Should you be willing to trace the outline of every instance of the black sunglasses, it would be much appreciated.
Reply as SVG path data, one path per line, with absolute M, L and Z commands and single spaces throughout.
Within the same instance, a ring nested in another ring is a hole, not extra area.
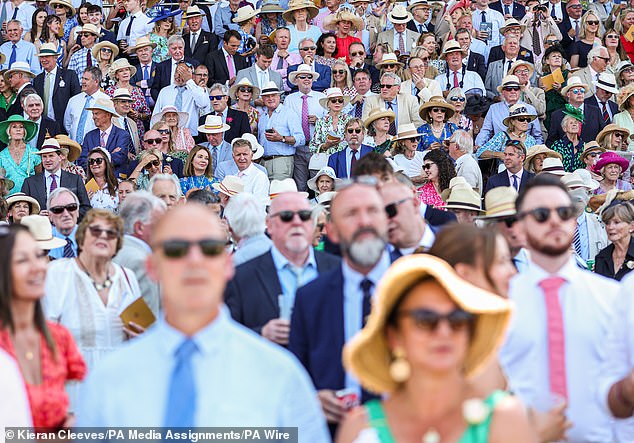
M 307 79 L 311 79 L 313 78 L 312 75 L 299 75 L 295 78 L 302 80 Z
M 398 206 L 401 204 L 410 200 L 410 198 L 406 198 L 392 203 L 385 206 L 384 209 L 387 215 L 390 219 L 394 217 L 398 214 Z
M 289 223 L 293 220 L 295 215 L 297 214 L 302 222 L 305 222 L 311 219 L 312 213 L 310 210 L 306 210 L 292 211 L 288 210 L 286 211 L 282 211 L 269 215 L 272 217 L 279 216 L 280 220 L 285 223 Z
M 218 101 L 222 100 L 227 96 L 223 95 L 215 95 L 211 96 L 211 95 L 209 96 L 211 101 Z
M 88 162 L 90 166 L 95 165 L 101 165 L 104 161 L 104 159 L 100 157 L 98 158 L 92 158 L 88 160 Z
M 335 74 L 344 74 L 347 72 L 344 70 L 332 70 L 332 73 Z
M 78 210 L 78 206 L 76 203 L 72 203 L 64 206 L 58 206 L 50 208 L 49 211 L 57 215 L 62 214 L 65 210 L 69 212 L 73 212 Z
M 304 51 L 315 50 L 318 48 L 315 46 L 303 46 L 305 47 L 301 47 L 300 50 Z
M 161 134 L 169 134 L 170 132 L 170 130 L 168 129 L 158 129 L 160 130 L 156 130 Z
M 106 238 L 108 240 L 112 240 L 118 237 L 119 234 L 117 230 L 104 229 L 98 226 L 88 226 L 88 228 L 92 236 L 98 238 L 102 236 L 105 232 Z
M 589 20 L 585 22 L 589 25 L 599 25 L 599 21 L 591 21 Z
M 162 142 L 162 138 L 157 138 L 155 139 L 145 139 L 144 142 L 150 144 L 161 144 Z
M 249 87 L 239 87 L 238 90 L 240 92 L 252 93 L 253 91 L 253 89 Z
M 330 99 L 330 102 L 333 103 L 338 104 L 342 104 L 344 103 L 344 99 L 342 98 L 333 98 L 335 99 Z
M 527 123 L 532 121 L 532 119 L 528 117 L 518 117 L 515 119 L 519 122 L 523 122 Z
M 398 316 L 405 316 L 410 317 L 419 329 L 427 332 L 431 332 L 436 330 L 441 321 L 447 321 L 451 329 L 454 331 L 462 330 L 473 325 L 475 321 L 475 315 L 460 309 L 456 309 L 446 314 L 442 314 L 436 311 L 428 309 L 412 309 L 405 311 L 400 311 Z
M 512 86 L 508 87 L 503 87 L 503 90 L 506 91 L 519 91 L 520 89 L 520 87 L 515 86 Z
M 518 220 L 519 219 L 515 216 L 510 216 L 512 217 L 507 217 L 501 220 L 500 221 L 504 223 L 507 228 L 511 228 Z
M 433 112 L 440 112 L 444 113 L 447 111 L 443 108 L 441 108 L 435 107 L 430 110 Z
M 163 242 L 160 246 L 165 256 L 169 258 L 181 258 L 187 255 L 192 245 L 198 245 L 203 255 L 207 257 L 214 257 L 219 255 L 225 250 L 226 241 L 217 239 L 203 239 L 196 241 L 181 240 L 176 239 L 172 240 L 168 240 Z
M 553 211 L 557 212 L 560 219 L 565 222 L 575 217 L 575 208 L 572 206 L 559 206 L 561 207 L 553 208 L 541 207 L 528 211 L 521 213 L 520 216 L 522 218 L 527 217 L 525 216 L 530 215 L 539 223 L 544 223 L 548 221 Z
M 349 55 L 352 57 L 361 56 L 365 56 L 365 53 L 363 52 L 351 52 Z
M 360 134 L 362 131 L 362 129 L 358 128 L 348 128 L 347 131 L 347 133 L 351 134 L 355 133 Z
M 144 169 L 148 170 L 152 168 L 152 166 L 157 167 L 161 165 L 161 162 L 158 160 L 153 160 L 144 166 Z
M 466 101 L 465 97 L 451 97 L 450 100 L 456 102 L 464 102 Z
M 427 170 L 431 169 L 431 166 L 435 163 L 427 163 L 423 165 L 423 170 Z
M 396 85 L 382 84 L 380 84 L 380 88 L 383 89 L 390 88 Z

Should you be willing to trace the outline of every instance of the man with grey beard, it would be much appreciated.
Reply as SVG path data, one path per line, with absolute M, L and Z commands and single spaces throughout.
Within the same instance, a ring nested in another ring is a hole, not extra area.
M 321 275 L 298 291 L 292 316 L 289 348 L 298 358 L 312 377 L 325 415 L 333 432 L 349 407 L 348 401 L 352 396 L 361 402 L 371 398 L 370 394 L 362 390 L 357 380 L 343 370 L 341 355 L 342 348 L 363 326 L 370 311 L 372 294 L 381 277 L 390 265 L 390 256 L 386 249 L 388 224 L 383 201 L 376 187 L 377 181 L 371 177 L 363 176 L 338 191 L 331 203 L 331 219 L 327 226 L 327 232 L 330 239 L 340 245 L 343 259 L 341 265 Z M 348 395 L 344 396 L 342 390 Z

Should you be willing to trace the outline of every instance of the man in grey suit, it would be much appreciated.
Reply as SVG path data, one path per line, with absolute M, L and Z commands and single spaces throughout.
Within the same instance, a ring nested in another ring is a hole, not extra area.
M 270 68 L 274 52 L 273 46 L 268 45 L 260 45 L 256 51 L 256 63 L 252 66 L 241 70 L 237 72 L 236 82 L 239 82 L 242 78 L 246 78 L 250 81 L 252 85 L 259 87 L 261 92 L 267 82 L 272 81 L 275 83 L 279 90 L 283 91 L 282 78 L 280 74 Z M 262 98 L 254 101 L 256 106 L 263 106 Z
M 119 214 L 123 218 L 125 235 L 123 246 L 114 258 L 114 262 L 133 271 L 138 281 L 143 298 L 155 316 L 158 317 L 160 304 L 160 293 L 158 284 L 149 278 L 145 265 L 146 259 L 151 253 L 149 241 L 154 225 L 167 208 L 164 202 L 147 191 L 138 191 L 128 195 L 121 207 Z
M 519 39 L 515 36 L 507 36 L 502 45 L 502 49 L 504 53 L 504 59 L 489 63 L 485 80 L 485 86 L 487 94 L 487 97 L 493 99 L 499 95 L 497 88 L 502 82 L 503 78 L 507 75 L 512 65 L 518 58 L 520 45 L 519 44 Z
M 589 51 L 587 57 L 588 65 L 572 74 L 573 75 L 581 78 L 584 84 L 588 85 L 584 96 L 586 99 L 592 97 L 596 92 L 596 87 L 594 82 L 598 81 L 599 74 L 605 72 L 610 59 L 608 51 L 604 46 L 596 46 Z

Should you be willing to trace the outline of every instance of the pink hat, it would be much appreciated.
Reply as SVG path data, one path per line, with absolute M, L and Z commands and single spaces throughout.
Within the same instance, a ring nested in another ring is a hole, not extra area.
M 621 168 L 621 172 L 625 171 L 629 166 L 629 161 L 614 152 L 608 151 L 601 154 L 599 159 L 593 167 L 593 171 L 596 173 L 600 173 L 601 169 L 605 166 L 609 164 L 618 164 Z

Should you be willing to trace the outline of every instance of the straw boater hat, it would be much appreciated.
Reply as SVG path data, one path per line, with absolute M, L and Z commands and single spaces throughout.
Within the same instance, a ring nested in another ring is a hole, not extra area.
M 229 90 L 229 95 L 233 100 L 237 100 L 236 96 L 239 88 L 243 86 L 250 87 L 252 90 L 252 99 L 254 100 L 258 99 L 260 95 L 260 91 L 259 87 L 255 86 L 250 82 L 248 78 L 244 77 L 239 81 L 235 83 Z
M 631 135 L 629 130 L 618 125 L 613 123 L 612 123 L 605 126 L 597 135 L 595 139 L 598 145 L 603 145 L 606 137 L 611 134 L 615 132 L 621 132 L 624 136 L 624 140 Z M 584 154 L 586 150 L 584 146 Z M 605 149 L 602 150 L 605 151 Z
M 82 148 L 80 144 L 73 140 L 68 136 L 63 134 L 59 134 L 54 137 L 58 142 L 62 150 L 67 149 L 67 159 L 69 162 L 73 162 L 78 159 L 82 152 Z
M 463 50 L 459 43 L 455 40 L 448 40 L 443 47 L 442 52 L 440 56 L 440 59 L 445 59 L 447 54 L 454 52 L 461 52 L 463 56 L 463 57 L 467 55 L 467 51 Z
M 293 12 L 298 10 L 305 9 L 308 11 L 307 21 L 309 21 L 318 15 L 319 10 L 312 1 L 308 0 L 291 0 L 288 5 L 287 9 L 282 15 L 283 19 L 287 22 L 294 23 Z
M 110 98 L 101 98 L 97 99 L 93 105 L 84 109 L 91 111 L 94 110 L 101 110 L 109 113 L 116 117 L 120 117 L 119 116 L 114 108 L 114 104 Z
M 98 55 L 101 49 L 105 47 L 111 49 L 113 54 L 111 60 L 115 59 L 119 53 L 119 48 L 115 45 L 112 43 L 108 41 L 103 41 L 98 43 L 93 47 L 91 51 L 93 56 L 95 59 L 99 59 Z
M 616 78 L 613 73 L 607 72 L 600 73 L 597 79 L 592 82 L 595 87 L 614 94 L 618 94 L 619 90 L 617 86 Z
M 402 140 L 420 137 L 421 134 L 418 133 L 416 127 L 413 123 L 408 123 L 406 124 L 402 124 L 398 126 L 397 135 L 393 140 L 393 142 L 400 140 Z
M 368 116 L 363 123 L 367 130 L 373 122 L 381 118 L 385 117 L 389 118 L 391 122 L 395 121 L 396 115 L 392 110 L 386 109 L 382 109 L 377 107 L 371 109 Z
M 14 188 L 15 184 L 14 182 L 6 177 L 6 171 L 4 168 L 0 168 L 0 181 L 4 182 L 4 187 L 5 191 L 9 191 Z
M 399 388 L 399 384 L 391 377 L 389 367 L 393 358 L 386 336 L 386 325 L 393 309 L 408 289 L 425 277 L 432 278 L 446 291 L 450 299 L 460 308 L 476 316 L 474 327 L 462 368 L 466 377 L 471 377 L 493 357 L 498 347 L 502 344 L 511 313 L 511 305 L 507 300 L 472 285 L 459 277 L 451 266 L 439 258 L 421 254 L 414 254 L 397 260 L 387 271 L 378 284 L 373 302 L 373 307 L 366 326 L 343 348 L 343 359 L 345 368 L 353 374 L 365 388 L 376 393 L 391 393 Z
M 409 22 L 409 21 L 413 19 L 413 15 L 406 9 L 406 7 L 400 4 L 396 4 L 390 13 L 387 14 L 388 20 L 394 24 L 405 24 Z
M 503 78 L 502 83 L 502 84 L 497 87 L 498 92 L 501 93 L 504 87 L 517 87 L 521 88 L 521 85 L 517 76 L 513 75 L 508 75 Z
M 318 193 L 317 185 L 318 178 L 322 176 L 327 176 L 333 180 L 335 185 L 339 184 L 341 181 L 341 179 L 337 178 L 335 172 L 333 168 L 328 166 L 325 166 L 319 170 L 315 176 L 307 181 L 308 188 Z
M 503 120 L 503 124 L 507 127 L 511 119 L 519 117 L 528 117 L 531 121 L 536 120 L 537 116 L 529 113 L 524 103 L 517 103 L 509 108 L 509 116 Z
M 527 68 L 529 72 L 528 74 L 529 78 L 533 76 L 534 70 L 534 65 L 531 63 L 525 60 L 517 59 L 511 66 L 511 67 L 508 72 L 514 75 L 515 70 L 520 67 L 523 66 Z
M 382 55 L 382 58 L 380 62 L 376 63 L 376 67 L 377 69 L 381 69 L 385 66 L 390 65 L 396 65 L 401 67 L 405 65 L 401 62 L 399 62 L 397 57 L 395 53 L 386 53 Z
M 300 64 L 297 69 L 297 70 L 292 72 L 288 74 L 288 78 L 291 84 L 296 85 L 296 79 L 298 75 L 311 75 L 314 82 L 319 78 L 320 74 L 312 70 L 312 66 L 305 64 Z
M 481 213 L 485 212 L 481 208 L 481 198 L 478 192 L 474 191 L 469 185 L 459 185 L 449 189 L 451 190 L 445 204 L 444 209 L 452 209 L 467 210 Z
M 70 9 L 71 13 L 67 15 L 69 16 L 68 17 L 74 16 L 76 14 L 76 10 L 73 6 L 70 1 L 64 0 L 51 0 L 49 3 L 52 9 L 56 3 Z
M 566 172 L 563 166 L 562 160 L 560 158 L 552 157 L 548 157 L 544 159 L 541 173 L 546 173 L 555 175 L 559 176 L 563 176 Z
M 24 74 L 34 79 L 35 75 L 31 70 L 29 63 L 22 61 L 17 61 L 12 64 L 8 70 L 4 71 L 3 77 L 7 83 L 11 74 L 15 72 L 19 72 Z
M 561 95 L 565 97 L 568 91 L 572 88 L 584 88 L 588 91 L 589 87 L 587 84 L 583 83 L 583 81 L 580 77 L 576 76 L 572 76 L 568 78 L 566 86 L 565 86 L 560 90 Z
M 593 167 L 593 171 L 598 174 L 600 173 L 602 168 L 610 164 L 615 164 L 621 167 L 621 172 L 625 171 L 629 167 L 629 163 L 626 159 L 612 151 L 608 151 L 603 153 Z
M 525 160 L 523 165 L 524 169 L 528 169 L 531 163 L 532 159 L 536 156 L 540 154 L 544 154 L 548 157 L 553 157 L 557 158 L 562 159 L 562 155 L 546 146 L 546 145 L 541 144 L 535 145 L 530 147 L 527 152 Z
M 66 241 L 60 238 L 53 236 L 51 223 L 48 217 L 39 215 L 29 215 L 22 218 L 19 223 L 27 227 L 39 246 L 43 250 L 49 250 L 61 247 L 66 245 Z
M 189 6 L 183 14 L 183 19 L 186 20 L 190 18 L 197 17 L 203 17 L 205 14 L 200 10 L 198 6 L 194 5 L 190 6 Z
M 260 14 L 273 13 L 283 13 L 285 10 L 281 6 L 278 0 L 264 0 L 261 5 Z
M 39 214 L 40 210 L 40 206 L 37 200 L 21 192 L 18 192 L 6 198 L 7 207 L 10 209 L 12 205 L 18 202 L 25 202 L 29 203 L 30 207 L 30 215 Z
M 117 100 L 128 101 L 134 101 L 128 89 L 126 88 L 117 88 L 114 92 L 112 99 L 113 101 Z
M 255 17 L 260 11 L 259 9 L 255 9 L 255 11 L 251 5 L 247 5 L 239 8 L 237 12 L 236 17 L 232 19 L 232 23 L 238 23 L 245 22 Z
M 620 110 L 626 110 L 625 105 L 626 106 L 628 102 L 630 97 L 634 96 L 634 83 L 630 83 L 622 88 L 621 89 L 617 96 L 617 101 Z M 5 74 L 5 80 L 6 78 L 6 72 Z
M 500 35 L 504 35 L 505 32 L 511 28 L 516 27 L 520 27 L 523 34 L 524 30 L 525 32 L 526 26 L 521 24 L 518 20 L 514 18 L 509 18 L 511 19 L 506 20 L 504 26 L 499 29 L 499 31 Z
M 27 142 L 34 138 L 37 128 L 37 124 L 30 120 L 26 119 L 22 116 L 17 114 L 9 116 L 7 120 L 0 122 L 0 139 L 3 143 L 8 144 L 8 137 L 7 130 L 11 123 L 22 123 L 25 129 L 25 136 L 24 140 Z
M 333 15 L 328 15 L 325 19 L 323 25 L 323 29 L 331 31 L 336 31 L 336 26 L 338 22 L 344 21 L 348 21 L 352 23 L 351 29 L 352 33 L 364 29 L 365 25 L 363 19 L 348 9 L 340 9 Z
M 172 103 L 168 105 L 164 105 L 161 109 L 159 113 L 152 115 L 150 122 L 150 126 L 152 126 L 157 122 L 162 120 L 166 113 L 172 112 L 177 113 L 179 120 L 178 127 L 186 127 L 189 117 L 187 113 L 178 110 Z M 209 116 L 206 117 L 209 118 Z
M 450 104 L 445 101 L 442 97 L 438 96 L 430 97 L 430 100 L 419 107 L 419 115 L 423 120 L 428 121 L 428 115 L 431 109 L 435 107 L 438 107 L 446 109 L 445 115 L 446 119 L 451 118 L 455 112 L 455 108 Z
M 231 128 L 227 124 L 223 123 L 221 116 L 213 115 L 207 115 L 205 121 L 203 125 L 198 126 L 198 132 L 210 134 L 223 133 Z
M 231 175 L 226 175 L 220 183 L 213 183 L 212 186 L 215 190 L 227 196 L 231 197 L 243 192 L 244 192 L 244 185 L 242 179 L 239 177 Z
M 253 153 L 252 160 L 257 160 L 263 156 L 264 151 L 264 147 L 259 143 L 257 139 L 253 134 L 249 133 L 244 133 L 241 137 L 233 139 L 231 143 L 231 149 L 238 140 L 247 140 L 251 145 L 251 149 Z
M 411 12 L 413 11 L 413 9 L 419 6 L 424 6 L 430 8 L 431 8 L 431 5 L 429 4 L 427 0 L 414 0 L 414 1 L 410 3 L 407 7 L 407 10 Z
M 276 83 L 272 81 L 268 81 L 263 87 L 260 93 L 261 96 L 267 95 L 271 95 L 280 94 L 282 93 L 279 89 Z
M 570 190 L 573 190 L 579 188 L 584 188 L 587 190 L 592 191 L 598 188 L 601 185 L 596 181 L 590 178 L 589 171 L 585 170 L 578 170 L 571 173 L 567 173 L 563 176 L 561 178 L 562 183 Z M 579 171 L 585 171 L 588 175 L 588 180 L 587 180 L 579 174 Z M 596 187 L 593 185 L 596 184 Z
M 484 199 L 486 211 L 484 216 L 477 217 L 478 219 L 485 220 L 497 220 L 517 215 L 515 203 L 518 193 L 512 186 L 504 186 L 494 188 L 487 192 Z
M 136 52 L 139 49 L 143 47 L 150 46 L 154 49 L 157 45 L 157 44 L 153 42 L 151 42 L 149 37 L 148 35 L 137 38 L 136 43 L 131 49 L 132 52 Z
M 121 58 L 116 60 L 110 65 L 109 72 L 111 78 L 115 78 L 116 72 L 122 69 L 126 69 L 126 68 L 130 70 L 130 77 L 133 77 L 137 71 L 135 67 L 130 64 L 126 58 Z
M 96 36 L 100 37 L 102 35 L 101 34 L 98 28 L 94 25 L 90 23 L 87 23 L 77 29 L 77 32 L 88 32 Z
M 56 45 L 52 43 L 45 43 L 40 46 L 40 51 L 35 55 L 39 57 L 44 56 L 53 56 L 58 57 L 60 54 Z
M 270 184 L 269 195 L 271 200 L 283 193 L 292 192 L 298 192 L 298 189 L 295 181 L 291 178 L 280 180 L 272 180 Z M 307 198 L 308 192 L 300 192 L 298 193 Z
M 48 138 L 46 139 L 45 139 L 42 145 L 40 150 L 35 152 L 35 154 L 39 155 L 51 153 L 59 153 L 61 152 L 61 148 L 57 140 L 53 138 Z
M 332 87 L 324 91 L 325 97 L 319 99 L 319 104 L 327 110 L 327 105 L 329 100 L 335 98 L 342 98 L 344 101 L 343 106 L 346 106 L 350 101 L 350 96 L 344 95 L 341 89 L 337 87 Z
M 446 202 L 450 195 L 452 189 L 459 186 L 470 186 L 466 180 L 463 176 L 456 176 L 451 179 L 449 183 L 449 187 L 442 191 L 440 195 L 441 199 Z

